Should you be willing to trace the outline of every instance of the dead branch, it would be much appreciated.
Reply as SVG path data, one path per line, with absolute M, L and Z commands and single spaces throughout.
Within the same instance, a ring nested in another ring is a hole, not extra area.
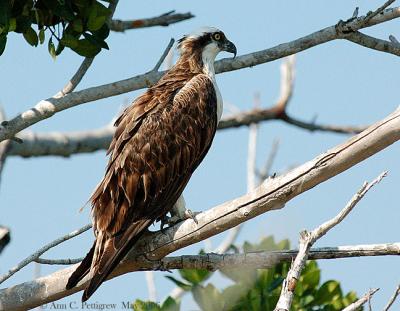
M 372 289 L 361 298 L 355 302 L 351 304 L 342 310 L 343 311 L 354 311 L 359 310 L 359 308 L 367 302 L 369 302 L 373 294 L 374 294 L 380 289 L 378 288 L 376 289 Z
M 13 275 L 24 267 L 38 258 L 44 253 L 50 249 L 60 244 L 88 230 L 93 226 L 91 224 L 85 226 L 66 235 L 55 240 L 39 249 L 33 254 L 29 256 L 7 272 L 7 273 L 0 277 L 0 284 L 2 283 Z
M 378 183 L 386 176 L 387 172 L 384 172 L 373 181 L 371 183 L 365 182 L 361 188 L 340 212 L 340 213 L 333 218 L 322 224 L 310 232 L 305 230 L 300 233 L 299 251 L 282 285 L 281 293 L 275 309 L 277 311 L 290 311 L 297 283 L 296 281 L 300 279 L 301 273 L 305 266 L 308 257 L 309 251 L 313 244 L 335 226 L 339 224 L 353 209 L 371 188 Z
M 59 112 L 81 104 L 147 87 L 153 84 L 162 76 L 163 72 L 158 72 L 150 71 L 150 72 L 127 79 L 75 92 L 72 92 L 60 98 L 56 98 L 52 97 L 41 101 L 33 108 L 26 111 L 9 121 L 2 123 L 3 127 L 0 131 L 0 141 L 13 137 L 22 130 L 34 124 L 50 117 Z M 362 28 L 368 27 L 400 17 L 400 7 L 387 9 L 377 15 L 367 19 L 367 16 L 352 18 L 345 22 L 341 21 L 339 24 L 328 27 L 296 40 L 276 46 L 272 48 L 236 57 L 235 59 L 223 59 L 217 62 L 215 68 L 217 73 L 227 72 L 257 65 L 278 59 L 336 39 L 345 39 L 348 34 L 357 31 Z
M 141 270 L 165 271 L 176 269 L 204 269 L 214 271 L 223 268 L 232 268 L 244 266 L 261 269 L 268 269 L 280 263 L 293 261 L 298 253 L 298 250 L 283 250 L 279 251 L 262 251 L 242 253 L 237 254 L 215 253 L 215 252 L 197 255 L 187 255 L 166 257 L 161 259 L 148 261 L 141 263 Z M 400 242 L 392 243 L 342 246 L 313 248 L 310 249 L 308 259 L 311 260 L 320 260 L 344 258 L 379 256 L 400 256 Z M 35 262 L 52 265 L 67 265 L 79 263 L 83 258 L 71 259 L 49 259 L 37 258 Z
M 149 27 L 160 26 L 166 26 L 196 17 L 189 12 L 187 13 L 175 13 L 175 11 L 170 11 L 159 16 L 151 18 L 138 19 L 132 20 L 121 20 L 115 19 L 111 21 L 110 28 L 113 31 L 119 32 L 123 32 L 127 30 L 134 29 Z
M 400 293 L 400 285 L 398 285 L 393 295 L 390 299 L 387 304 L 383 310 L 384 311 L 388 311 L 395 301 Z
M 281 208 L 290 200 L 308 190 L 357 164 L 390 145 L 400 139 L 400 107 L 391 114 L 382 120 L 374 124 L 364 131 L 302 165 L 278 177 L 268 179 L 251 193 L 227 202 L 213 208 L 196 216 L 197 224 L 192 220 L 187 220 L 161 232 L 154 232 L 144 236 L 127 257 L 115 270 L 110 278 L 130 272 L 140 270 L 143 262 L 150 260 L 158 260 L 177 250 L 205 239 L 234 227 L 265 212 Z M 65 283 L 76 266 L 72 266 L 36 280 L 17 285 L 0 291 L 0 307 L 9 310 L 19 310 L 37 306 L 72 294 L 82 289 L 88 280 L 84 280 L 76 287 L 66 292 Z

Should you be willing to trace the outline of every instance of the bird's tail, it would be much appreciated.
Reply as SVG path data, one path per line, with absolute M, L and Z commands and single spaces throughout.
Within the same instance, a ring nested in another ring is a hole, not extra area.
M 109 237 L 101 234 L 97 236 L 95 244 L 75 272 L 71 275 L 66 288 L 69 289 L 73 287 L 91 271 L 91 279 L 82 296 L 82 301 L 87 301 L 90 297 L 105 280 L 119 263 L 123 259 L 153 221 L 148 219 L 142 219 L 131 224 L 128 229 L 120 234 L 113 237 Z
M 95 242 L 88 253 L 77 268 L 71 275 L 68 280 L 66 287 L 67 290 L 71 289 L 78 284 L 79 281 L 81 280 L 89 273 L 91 266 L 94 253 L 96 244 L 96 242 Z

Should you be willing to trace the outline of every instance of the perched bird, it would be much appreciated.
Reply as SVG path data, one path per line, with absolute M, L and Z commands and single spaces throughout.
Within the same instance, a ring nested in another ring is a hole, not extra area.
M 83 294 L 81 301 L 85 301 L 91 296 L 140 238 L 152 223 L 165 217 L 168 212 L 175 217 L 186 219 L 191 213 L 185 210 L 181 195 L 192 174 L 206 155 L 213 140 L 222 111 L 222 99 L 215 80 L 214 61 L 220 50 L 236 54 L 236 46 L 227 39 L 223 32 L 215 28 L 207 27 L 184 37 L 177 42 L 180 56 L 175 65 L 154 85 L 132 103 L 115 122 L 116 130 L 108 151 L 109 160 L 105 175 L 91 197 L 93 226 L 95 237 L 95 242 L 87 255 L 70 277 L 66 286 L 67 290 L 72 288 L 89 273 L 90 281 Z

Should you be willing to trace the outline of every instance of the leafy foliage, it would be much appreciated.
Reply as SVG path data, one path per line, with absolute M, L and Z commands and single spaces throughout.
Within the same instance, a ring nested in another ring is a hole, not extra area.
M 110 1 L 84 0 L 10 0 L 8 1 L 0 1 L 0 55 L 4 52 L 7 40 L 7 36 L 9 32 L 14 32 L 22 34 L 27 43 L 33 46 L 38 46 L 38 44 L 44 44 L 46 35 L 49 35 L 48 44 L 48 49 L 50 54 L 53 58 L 60 54 L 66 46 L 80 55 L 88 57 L 93 57 L 100 52 L 101 48 L 108 49 L 108 45 L 105 41 L 109 34 L 109 28 L 106 22 L 110 14 L 110 10 L 100 2 L 108 2 Z M 53 43 L 56 42 L 57 46 Z
M 203 285 L 206 280 L 212 276 L 212 272 L 203 270 L 187 269 L 179 271 L 182 280 L 170 276 L 166 276 L 183 290 L 191 292 L 194 299 L 201 309 L 207 311 L 227 310 L 234 311 L 244 310 L 249 311 L 274 310 L 280 294 L 282 283 L 290 267 L 290 263 L 281 263 L 270 269 L 233 268 L 220 270 L 221 274 L 231 280 L 233 284 L 223 289 L 219 289 L 210 283 Z M 330 280 L 320 284 L 321 271 L 318 266 L 316 261 L 309 261 L 306 265 L 296 287 L 292 310 L 303 311 L 332 311 L 341 310 L 358 299 L 354 292 L 350 292 L 344 295 L 339 282 L 334 280 Z M 245 242 L 242 249 L 246 252 L 280 250 L 289 249 L 289 240 L 284 240 L 276 243 L 272 237 L 268 237 L 255 244 Z M 136 310 L 164 310 L 159 305 L 157 309 L 133 309 Z M 173 300 L 170 296 L 168 299 Z

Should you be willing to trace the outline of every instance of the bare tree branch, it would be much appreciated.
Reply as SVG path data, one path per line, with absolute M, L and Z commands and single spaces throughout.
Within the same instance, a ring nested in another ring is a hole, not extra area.
M 84 76 L 91 65 L 93 61 L 94 58 L 90 58 L 86 57 L 80 66 L 77 71 L 70 80 L 63 88 L 63 89 L 59 91 L 55 96 L 54 94 L 54 98 L 60 98 L 72 92 L 77 86 L 81 81 Z
M 84 76 L 91 65 L 94 59 L 94 58 L 85 57 L 85 58 L 75 74 L 73 76 L 63 88 L 63 89 L 52 97 L 56 98 L 60 98 L 72 92 L 77 86 L 81 81 Z M 114 14 L 119 1 L 120 0 L 112 0 L 114 1 L 110 1 L 108 8 L 110 10 L 110 14 L 108 18 L 107 23 L 110 23 Z
M 261 182 L 270 176 L 273 163 L 276 157 L 277 152 L 279 147 L 280 141 L 279 139 L 275 138 L 272 143 L 272 145 L 268 156 L 264 166 L 262 169 L 257 172 L 258 177 Z
M 116 19 L 112 20 L 110 25 L 110 29 L 117 32 L 123 32 L 130 29 L 135 29 L 148 27 L 159 26 L 168 26 L 172 24 L 196 17 L 189 12 L 187 13 L 175 13 L 175 11 L 171 11 L 156 17 L 143 19 L 129 20 L 124 20 L 126 21 Z
M 169 53 L 175 41 L 172 37 L 170 40 L 170 41 L 167 46 L 160 58 L 153 69 L 151 70 L 157 72 L 162 64 Z
M 143 88 L 153 84 L 162 76 L 163 72 L 158 72 L 150 71 L 150 72 L 127 79 L 75 92 L 72 92 L 60 98 L 56 98 L 52 97 L 41 101 L 33 108 L 24 112 L 7 122 L 3 122 L 3 127 L 0 131 L 0 141 L 13 137 L 22 130 L 59 112 L 81 104 Z M 366 16 L 361 17 L 334 25 L 293 41 L 268 49 L 240 56 L 233 59 L 222 59 L 216 63 L 216 73 L 219 73 L 241 69 L 272 61 L 336 39 L 345 39 L 349 32 L 349 29 L 354 32 L 362 28 L 368 27 L 391 20 L 400 16 L 400 7 L 388 9 L 366 21 Z
M 145 275 L 148 291 L 148 299 L 151 301 L 157 301 L 157 292 L 154 279 L 154 275 L 153 271 L 145 271 Z
M 142 238 L 135 247 L 114 271 L 110 278 L 133 271 L 140 270 L 143 261 L 159 260 L 172 252 L 205 239 L 234 227 L 265 212 L 281 208 L 290 200 L 308 190 L 357 164 L 392 144 L 400 139 L 400 107 L 391 114 L 382 120 L 372 125 L 368 129 L 289 172 L 272 179 L 268 179 L 251 193 L 224 203 L 196 216 L 197 223 L 190 219 L 164 230 L 162 233 L 158 232 L 149 233 Z M 70 290 L 65 291 L 65 285 L 69 276 L 76 267 L 72 266 L 36 280 L 0 290 L 0 309 L 15 310 L 20 310 L 36 306 L 62 298 L 83 289 L 88 280 L 84 279 L 78 286 Z
M 187 255 L 166 257 L 159 260 L 145 261 L 141 263 L 141 270 L 155 270 L 163 271 L 177 269 L 206 269 L 212 271 L 224 268 L 231 268 L 243 266 L 264 269 L 270 268 L 280 263 L 293 261 L 298 253 L 298 250 L 281 250 L 279 251 L 262 251 L 230 254 L 223 253 L 219 254 L 215 252 L 197 255 Z M 378 244 L 356 245 L 330 247 L 310 248 L 308 260 L 314 260 L 348 258 L 374 256 L 400 256 L 400 242 L 396 243 L 386 243 Z M 38 258 L 35 262 L 52 265 L 68 265 L 80 262 L 83 258 L 71 259 L 46 259 Z
M 299 251 L 282 285 L 281 293 L 278 301 L 275 310 L 280 311 L 290 311 L 297 283 L 296 281 L 300 279 L 301 273 L 304 268 L 307 261 L 310 248 L 316 241 L 322 237 L 331 229 L 338 224 L 345 218 L 372 187 L 378 183 L 386 176 L 387 172 L 384 172 L 373 181 L 370 183 L 365 182 L 361 188 L 352 198 L 345 207 L 340 212 L 340 213 L 333 218 L 322 224 L 310 232 L 305 230 L 300 233 Z
M 352 42 L 363 46 L 372 49 L 400 56 L 400 45 L 396 43 L 393 42 L 380 39 L 367 35 L 357 31 L 347 36 L 346 39 Z
M 7 273 L 0 277 L 0 284 L 2 283 L 9 278 L 28 264 L 34 261 L 51 248 L 55 247 L 55 246 L 80 234 L 88 230 L 93 226 L 91 224 L 83 227 L 55 240 L 41 248 L 33 254 L 29 256 L 22 261 L 17 265 L 8 271 Z
M 51 155 L 57 155 L 66 157 L 76 153 L 81 153 L 92 152 L 103 149 L 107 149 L 114 133 L 114 127 L 110 125 L 106 127 L 89 131 L 68 133 L 38 133 L 24 132 L 19 135 L 23 140 L 25 144 L 11 144 L 9 154 L 25 157 Z M 318 125 L 313 122 L 308 123 L 297 120 L 288 116 L 285 110 L 293 93 L 294 77 L 294 55 L 285 59 L 281 66 L 281 82 L 280 95 L 273 107 L 261 110 L 257 107 L 250 111 L 246 112 L 239 112 L 227 118 L 223 118 L 219 124 L 219 129 L 223 129 L 247 125 L 256 124 L 263 121 L 272 120 L 282 120 L 290 124 L 313 131 L 320 130 L 341 133 L 356 133 L 361 132 L 362 128 L 323 125 Z M 169 53 L 167 52 L 171 45 L 171 41 L 165 51 L 153 70 L 158 70 L 164 59 Z M 275 156 L 272 152 L 271 156 Z
M 390 299 L 387 304 L 383 310 L 384 311 L 388 311 L 393 304 L 400 293 L 400 285 L 398 285 L 393 295 Z
M 359 308 L 367 302 L 369 302 L 373 294 L 375 294 L 379 289 L 378 287 L 377 289 L 373 289 L 371 290 L 361 298 L 355 302 L 351 304 L 342 310 L 343 311 L 354 311 L 359 310 Z
M 9 149 L 8 156 L 32 157 L 43 156 L 59 156 L 68 157 L 74 154 L 83 153 L 88 153 L 100 150 L 106 150 L 110 143 L 115 130 L 113 126 L 109 125 L 105 127 L 88 131 L 72 132 L 37 133 L 26 131 L 18 135 L 23 140 L 23 144 L 12 142 Z M 332 132 L 342 134 L 352 134 L 359 133 L 367 127 L 338 126 L 332 125 L 323 125 L 312 122 L 304 122 L 285 115 L 280 115 L 275 107 L 264 109 L 255 109 L 248 111 L 239 113 L 222 119 L 219 124 L 219 130 L 243 126 L 247 126 L 253 123 L 257 123 L 274 120 L 280 120 L 285 122 L 310 131 L 319 131 Z

